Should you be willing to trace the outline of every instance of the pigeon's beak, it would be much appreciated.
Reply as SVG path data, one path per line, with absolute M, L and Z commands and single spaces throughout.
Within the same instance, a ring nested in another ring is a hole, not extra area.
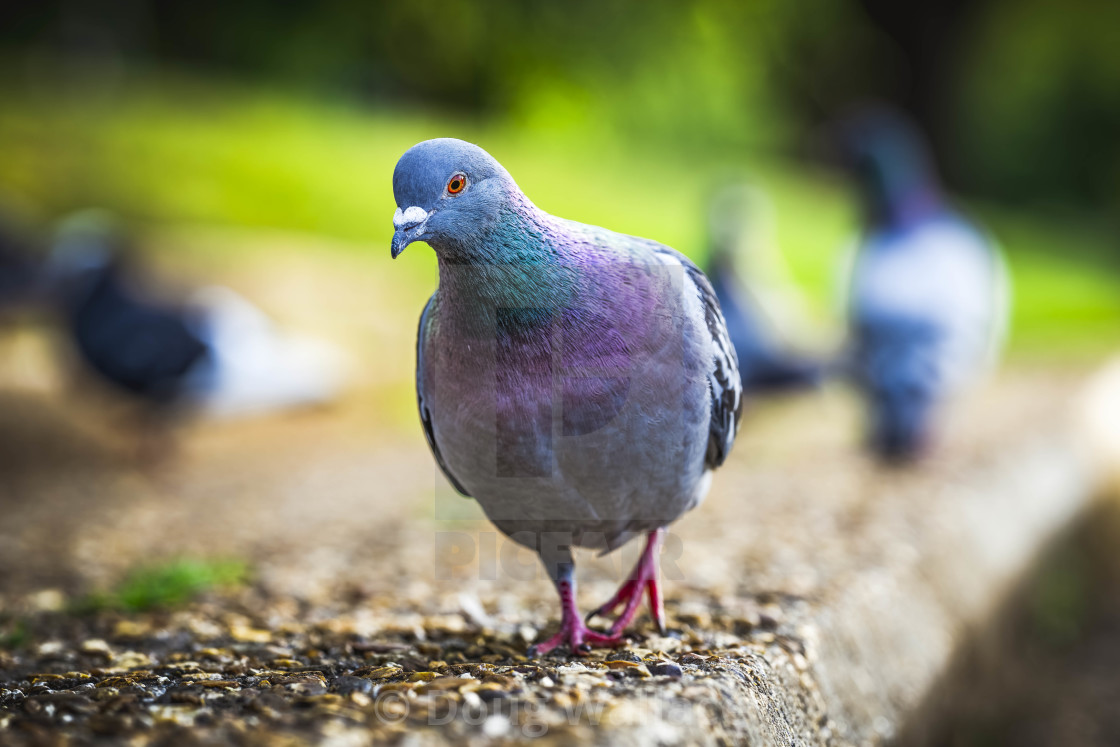
M 422 238 L 424 228 L 430 213 L 422 208 L 415 206 L 411 206 L 403 210 L 398 207 L 394 215 L 393 222 L 395 230 L 391 244 L 391 254 L 394 259 L 410 244 Z

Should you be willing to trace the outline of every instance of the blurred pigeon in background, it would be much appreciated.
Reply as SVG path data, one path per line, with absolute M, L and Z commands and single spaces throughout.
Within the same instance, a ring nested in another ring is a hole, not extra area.
M 664 527 L 704 499 L 713 470 L 724 461 L 735 439 L 741 408 L 741 386 L 735 356 L 715 294 L 703 273 L 683 255 L 658 243 L 554 217 L 534 206 L 499 163 L 477 146 L 451 138 L 421 142 L 402 155 L 392 176 L 396 210 L 391 253 L 396 258 L 410 242 L 425 241 L 437 252 L 440 284 L 420 316 L 416 388 L 422 424 L 438 465 L 461 494 L 474 496 L 499 530 L 538 553 L 561 598 L 561 630 L 533 648 L 539 655 L 565 644 L 576 654 L 589 645 L 616 646 L 647 592 L 654 621 L 663 630 L 663 607 L 658 576 L 658 555 Z M 610 551 L 644 532 L 648 543 L 628 581 L 593 616 L 625 607 L 606 634 L 591 631 L 578 613 L 572 546 Z
M 857 178 L 865 212 L 865 228 L 851 269 L 849 312 L 852 375 L 866 396 L 869 412 L 869 447 L 885 461 L 904 461 L 920 454 L 928 443 L 940 403 L 956 389 L 980 376 L 997 359 L 1007 317 L 1008 283 L 1003 262 L 993 242 L 946 203 L 922 137 L 900 116 L 884 110 L 867 110 L 851 116 L 839 128 L 840 141 L 848 164 Z
M 709 276 L 726 322 L 729 336 L 737 354 L 744 391 L 748 394 L 762 394 L 789 391 L 814 386 L 821 381 L 822 364 L 796 354 L 781 343 L 768 321 L 760 295 L 778 296 L 768 306 L 785 310 L 795 305 L 788 290 L 791 284 L 786 277 L 769 230 L 772 223 L 771 208 L 763 193 L 745 185 L 735 184 L 720 189 L 712 200 L 709 215 Z M 745 276 L 738 270 L 743 264 L 751 269 Z
M 231 290 L 215 287 L 201 289 L 188 302 L 178 303 L 156 296 L 140 271 L 131 266 L 126 237 L 108 215 L 91 210 L 64 220 L 56 235 L 48 265 L 52 292 L 61 310 L 67 332 L 79 359 L 102 379 L 162 411 L 187 410 L 214 416 L 244 415 L 327 402 L 338 394 L 342 379 L 342 358 L 336 348 L 323 342 L 290 335 L 278 330 L 263 313 Z

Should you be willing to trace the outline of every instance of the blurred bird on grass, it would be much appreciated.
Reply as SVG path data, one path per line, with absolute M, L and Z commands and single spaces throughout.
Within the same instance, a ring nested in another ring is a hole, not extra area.
M 864 225 L 849 279 L 850 374 L 866 403 L 868 448 L 887 462 L 914 460 L 931 446 L 941 410 L 952 395 L 976 381 L 993 366 L 1003 346 L 1009 312 L 1009 282 L 1001 253 L 988 236 L 948 203 L 942 192 L 929 154 L 918 131 L 900 115 L 882 108 L 867 108 L 854 113 L 839 126 L 838 134 L 847 163 L 854 175 L 864 208 Z
M 790 340 L 800 321 L 803 328 L 805 313 L 804 302 L 792 279 L 775 240 L 773 206 L 762 190 L 745 184 L 727 184 L 716 192 L 709 207 L 708 224 L 708 274 L 720 304 L 738 359 L 745 394 L 749 397 L 795 391 L 819 385 L 825 373 L 825 364 L 796 349 Z
M 139 442 L 143 452 L 151 457 L 164 450 L 170 428 L 182 417 L 232 418 L 325 404 L 337 397 L 346 381 L 346 355 L 332 343 L 280 330 L 263 312 L 229 288 L 213 286 L 196 289 L 183 300 L 161 290 L 130 247 L 128 235 L 109 213 L 88 210 L 63 220 L 57 229 L 43 273 L 68 348 L 83 370 L 135 405 L 136 414 L 144 429 Z

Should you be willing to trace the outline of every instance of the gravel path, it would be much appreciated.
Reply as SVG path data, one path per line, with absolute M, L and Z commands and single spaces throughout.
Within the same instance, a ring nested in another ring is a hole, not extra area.
M 0 432 L 21 434 L 0 446 L 3 468 L 0 601 L 6 621 L 21 620 L 22 646 L 0 654 L 0 732 L 6 742 L 34 744 L 63 733 L 83 742 L 128 734 L 131 744 L 176 743 L 181 739 L 270 744 L 279 736 L 315 741 L 403 738 L 419 742 L 546 735 L 551 740 L 666 742 L 740 738 L 761 721 L 787 738 L 827 741 L 833 725 L 815 674 L 821 608 L 832 605 L 848 580 L 869 566 L 907 561 L 894 537 L 918 530 L 913 502 L 976 465 L 1001 429 L 977 422 L 938 459 L 912 474 L 883 473 L 853 455 L 851 402 L 835 392 L 753 412 L 751 429 L 705 505 L 675 526 L 666 551 L 670 637 L 653 636 L 644 617 L 631 646 L 577 660 L 562 655 L 529 662 L 524 651 L 555 614 L 553 592 L 532 561 L 478 518 L 476 506 L 436 488 L 436 475 L 419 433 L 388 438 L 362 426 L 361 409 L 317 412 L 266 422 L 191 429 L 184 435 L 176 461 L 154 472 L 136 469 L 125 439 L 91 438 L 90 412 L 77 415 L 62 400 L 24 394 L 0 408 Z M 72 614 L 64 609 L 89 588 L 107 587 L 136 565 L 179 556 L 244 558 L 254 570 L 248 586 L 213 592 L 173 612 Z M 1008 377 L 993 395 L 1014 419 L 1051 416 L 1041 394 L 1068 383 L 1060 374 Z M 606 558 L 580 557 L 583 606 L 608 596 L 639 548 L 631 547 Z M 796 710 L 780 695 L 794 688 L 804 696 Z

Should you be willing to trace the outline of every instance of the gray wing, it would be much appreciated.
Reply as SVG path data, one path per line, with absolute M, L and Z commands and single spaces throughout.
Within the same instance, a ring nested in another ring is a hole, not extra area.
M 672 262 L 683 265 L 688 280 L 694 284 L 699 294 L 704 314 L 707 332 L 711 337 L 713 348 L 713 357 L 708 375 L 711 395 L 711 416 L 705 464 L 708 468 L 713 469 L 722 465 L 731 449 L 737 434 L 742 412 L 742 384 L 736 352 L 731 342 L 717 296 L 707 276 L 689 259 L 675 250 L 660 244 L 655 244 L 655 253 Z
M 425 397 L 423 372 L 424 368 L 423 346 L 428 312 L 435 297 L 433 293 L 422 311 L 418 327 L 417 346 L 416 386 L 419 414 L 427 442 L 440 469 L 456 491 L 466 497 L 471 497 L 468 492 L 451 472 L 443 458 L 433 430 L 430 411 Z

